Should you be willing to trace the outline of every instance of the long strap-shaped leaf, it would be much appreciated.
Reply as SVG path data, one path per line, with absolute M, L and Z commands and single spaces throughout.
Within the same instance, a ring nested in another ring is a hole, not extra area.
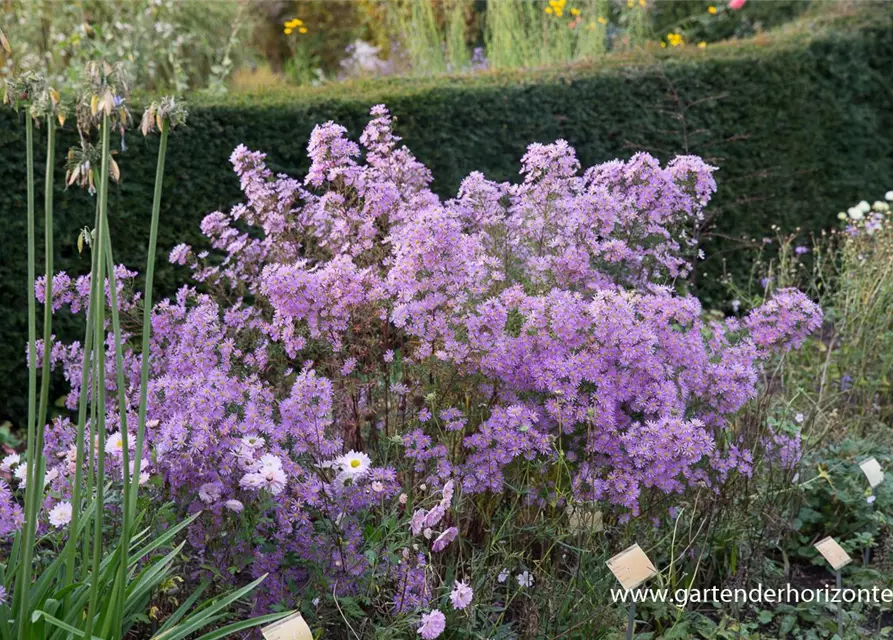
M 153 636 L 151 640 L 181 640 L 209 624 L 216 618 L 217 614 L 224 610 L 234 602 L 251 592 L 269 575 L 265 574 L 253 582 L 235 591 L 216 601 L 211 600 L 200 606 L 198 611 L 190 616 L 181 624 L 160 634 Z

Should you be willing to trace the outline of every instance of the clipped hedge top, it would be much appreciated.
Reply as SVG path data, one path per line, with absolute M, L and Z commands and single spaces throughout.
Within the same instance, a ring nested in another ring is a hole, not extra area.
M 189 103 L 197 107 L 233 107 L 257 109 L 274 108 L 300 103 L 309 106 L 333 101 L 370 104 L 398 97 L 410 97 L 431 92 L 454 89 L 465 92 L 477 89 L 512 88 L 569 82 L 598 75 L 619 73 L 626 77 L 640 73 L 649 73 L 656 63 L 675 65 L 702 65 L 706 63 L 733 60 L 740 62 L 755 62 L 763 58 L 801 49 L 818 40 L 853 35 L 866 28 L 881 29 L 893 27 L 893 11 L 884 1 L 873 3 L 817 3 L 801 17 L 777 29 L 749 38 L 713 43 L 703 50 L 691 45 L 682 48 L 662 49 L 651 43 L 644 51 L 614 52 L 599 59 L 537 69 L 495 70 L 428 76 L 400 76 L 359 78 L 316 86 L 279 85 L 269 88 L 236 91 L 221 95 L 197 92 L 187 96 Z

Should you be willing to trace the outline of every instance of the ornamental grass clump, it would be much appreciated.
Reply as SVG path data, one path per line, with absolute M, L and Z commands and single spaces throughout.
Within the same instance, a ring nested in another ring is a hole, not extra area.
M 146 627 L 148 606 L 174 570 L 185 541 L 175 546 L 173 541 L 197 516 L 159 523 L 156 510 L 140 508 L 139 487 L 150 479 L 150 462 L 145 457 L 145 380 L 149 366 L 151 293 L 166 142 L 169 129 L 185 121 L 185 110 L 170 98 L 149 107 L 144 133 L 158 127 L 161 139 L 147 266 L 146 320 L 136 392 L 144 401 L 128 413 L 123 363 L 126 334 L 122 331 L 121 314 L 136 309 L 133 296 L 124 301 L 119 281 L 130 272 L 115 266 L 109 226 L 108 187 L 121 173 L 111 150 L 112 129 L 123 136 L 130 123 L 127 77 L 120 66 L 90 62 L 83 73 L 83 93 L 70 105 L 41 76 L 31 73 L 6 81 L 5 103 L 24 113 L 27 153 L 26 173 L 29 283 L 37 295 L 29 295 L 27 364 L 29 369 L 27 451 L 3 458 L 3 471 L 13 474 L 13 487 L 0 480 L 0 639 L 5 640 L 81 638 L 121 639 L 139 627 L 141 636 L 170 640 L 191 636 L 210 624 L 221 627 L 201 637 L 218 638 L 279 617 L 283 614 L 225 625 L 227 607 L 253 590 L 262 577 L 234 592 L 216 595 L 195 606 L 207 585 L 195 588 L 164 622 Z M 97 197 L 94 225 L 84 229 L 77 244 L 89 248 L 91 272 L 76 281 L 77 298 L 86 317 L 84 341 L 71 348 L 68 373 L 77 388 L 68 405 L 77 418 L 54 418 L 48 426 L 49 382 L 57 346 L 52 333 L 53 301 L 65 296 L 71 282 L 53 272 L 55 135 L 73 109 L 82 143 L 68 154 L 66 184 L 84 186 Z M 44 205 L 45 275 L 36 279 L 34 147 L 34 126 L 46 130 L 46 169 Z M 36 299 L 44 304 L 43 340 L 37 341 Z M 92 145 L 91 136 L 99 133 L 99 147 Z
M 357 605 L 386 617 L 389 627 L 436 638 L 448 623 L 473 627 L 471 594 L 502 588 L 466 582 L 448 621 L 440 610 L 457 584 L 450 578 L 496 533 L 490 524 L 507 512 L 518 528 L 544 514 L 561 522 L 574 507 L 599 504 L 612 523 L 636 517 L 650 503 L 700 487 L 718 490 L 729 478 L 753 474 L 753 448 L 730 427 L 729 418 L 757 394 L 761 365 L 775 354 L 796 347 L 821 324 L 821 310 L 797 290 L 787 290 L 743 319 L 706 320 L 698 298 L 679 292 L 698 254 L 696 239 L 715 185 L 713 168 L 694 156 L 680 156 L 663 166 L 647 153 L 583 169 L 567 142 L 531 145 L 522 159 L 519 184 L 497 183 L 476 172 L 465 178 L 456 197 L 443 201 L 430 190 L 432 175 L 395 136 L 389 111 L 379 104 L 357 145 L 332 121 L 316 127 L 309 142 L 310 170 L 303 180 L 272 172 L 263 154 L 239 145 L 230 157 L 246 199 L 228 211 L 210 213 L 200 225 L 214 253 L 182 244 L 172 248 L 170 261 L 189 268 L 194 282 L 156 305 L 144 304 L 149 350 L 122 334 L 117 360 L 106 364 L 108 391 L 119 395 L 103 415 L 107 430 L 123 436 L 109 456 L 115 466 L 124 461 L 127 424 L 144 425 L 145 460 L 154 480 L 139 491 L 157 505 L 171 500 L 182 518 L 196 513 L 188 528 L 190 554 L 237 584 L 270 573 L 255 603 L 258 611 L 324 597 L 336 604 L 340 625 Z M 56 344 L 50 357 L 72 384 L 66 405 L 74 410 L 81 392 L 82 346 Z M 85 283 L 60 272 L 52 288 L 52 307 L 83 313 Z M 522 552 L 519 589 L 534 589 L 536 571 L 554 560 L 547 548 L 531 545 Z M 60 418 L 50 425 L 45 458 L 60 461 L 78 429 Z M 140 305 L 127 284 L 137 274 L 117 266 L 119 313 L 132 315 Z M 53 463 L 61 487 L 71 480 L 63 462 Z

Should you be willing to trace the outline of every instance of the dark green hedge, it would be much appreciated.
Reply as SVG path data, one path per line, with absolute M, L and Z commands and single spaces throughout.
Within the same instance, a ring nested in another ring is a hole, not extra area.
M 398 119 L 398 132 L 415 154 L 433 170 L 437 192 L 451 195 L 467 172 L 479 169 L 493 179 L 514 179 L 527 143 L 568 139 L 585 165 L 648 150 L 665 159 L 677 153 L 698 153 L 718 167 L 719 192 L 711 210 L 716 216 L 716 232 L 707 242 L 708 261 L 699 274 L 700 293 L 714 303 L 722 299 L 714 280 L 724 261 L 739 275 L 747 270 L 746 251 L 728 237 L 766 234 L 770 224 L 815 229 L 833 222 L 836 211 L 893 188 L 893 38 L 888 27 L 868 26 L 771 43 L 711 49 L 633 65 L 471 78 L 365 83 L 297 93 L 277 92 L 260 100 L 242 97 L 195 101 L 188 127 L 171 137 L 160 240 L 163 264 L 157 280 L 162 294 L 170 294 L 187 275 L 166 265 L 167 251 L 179 241 L 202 244 L 197 226 L 204 215 L 239 200 L 238 184 L 226 158 L 238 142 L 268 153 L 273 169 L 299 175 L 306 169 L 305 147 L 312 126 L 332 118 L 358 136 L 372 104 L 386 102 Z M 26 386 L 23 361 L 26 328 L 24 148 L 21 120 L 6 112 L 0 118 L 0 303 L 0 412 L 20 420 Z M 124 178 L 111 195 L 111 217 L 116 258 L 139 270 L 144 264 L 157 141 L 130 134 L 127 151 L 117 156 Z M 85 193 L 73 190 L 58 194 L 55 224 L 58 268 L 82 273 L 89 265 L 74 249 L 78 230 L 93 220 L 93 203 Z M 73 319 L 59 318 L 57 334 L 76 339 Z M 76 140 L 68 124 L 57 148 L 64 149 Z M 56 184 L 62 184 L 61 153 Z

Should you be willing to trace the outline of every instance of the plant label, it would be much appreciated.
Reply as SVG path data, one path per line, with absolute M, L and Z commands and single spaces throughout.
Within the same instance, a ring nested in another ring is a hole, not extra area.
M 844 549 L 831 537 L 827 537 L 813 545 L 831 566 L 836 571 L 850 563 L 852 559 Z
M 260 629 L 265 640 L 314 640 L 309 627 L 299 612 Z
M 606 564 L 617 580 L 627 591 L 635 588 L 650 578 L 656 575 L 657 571 L 651 561 L 642 549 L 636 543 L 608 560 Z
M 584 532 L 589 531 L 599 533 L 604 531 L 603 516 L 602 511 L 590 511 L 579 505 L 572 510 L 569 516 L 569 524 L 571 529 L 578 532 Z
M 872 489 L 879 485 L 884 481 L 884 473 L 880 466 L 879 462 L 873 457 L 860 463 L 860 468 L 868 480 Z

